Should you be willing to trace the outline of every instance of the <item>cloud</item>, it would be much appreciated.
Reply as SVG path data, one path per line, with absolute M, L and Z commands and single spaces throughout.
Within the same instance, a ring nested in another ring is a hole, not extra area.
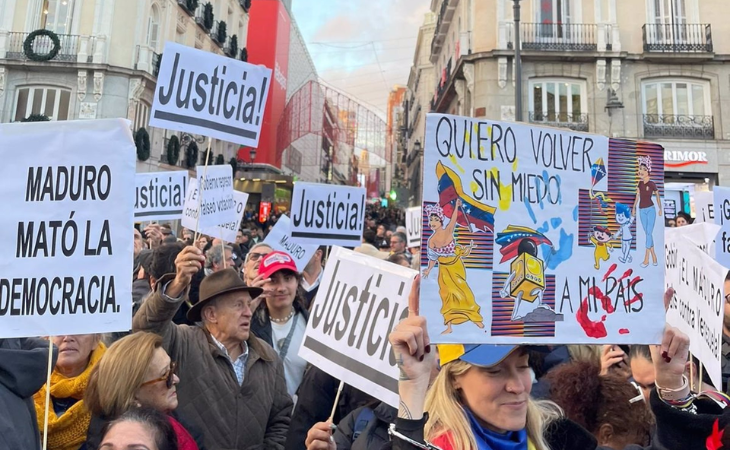
M 429 7 L 428 1 L 420 0 L 293 0 L 294 15 L 301 29 L 321 78 L 332 85 L 350 94 L 382 115 L 386 107 L 388 94 L 394 85 L 406 84 L 413 59 L 418 30 Z

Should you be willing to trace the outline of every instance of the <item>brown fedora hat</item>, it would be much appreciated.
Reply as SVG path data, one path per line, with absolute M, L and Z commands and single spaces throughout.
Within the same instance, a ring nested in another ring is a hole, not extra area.
M 200 322 L 202 309 L 209 301 L 223 294 L 239 291 L 244 291 L 249 292 L 252 299 L 258 297 L 264 291 L 260 288 L 252 287 L 247 286 L 238 275 L 235 269 L 228 268 L 205 277 L 200 285 L 199 296 L 199 300 L 187 313 L 187 318 L 192 322 Z

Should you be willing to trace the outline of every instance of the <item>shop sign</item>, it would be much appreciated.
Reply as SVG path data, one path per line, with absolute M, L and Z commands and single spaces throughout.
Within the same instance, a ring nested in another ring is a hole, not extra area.
M 664 153 L 665 167 L 670 168 L 679 168 L 697 164 L 701 164 L 705 165 L 708 164 L 707 153 L 703 151 L 689 151 L 667 150 Z

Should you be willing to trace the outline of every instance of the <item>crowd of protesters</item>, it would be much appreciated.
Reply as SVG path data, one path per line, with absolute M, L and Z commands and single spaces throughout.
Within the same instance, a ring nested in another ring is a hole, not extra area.
M 347 385 L 334 405 L 340 381 L 302 359 L 298 352 L 327 261 L 328 249 L 320 246 L 301 273 L 290 256 L 273 249 L 263 240 L 278 218 L 276 213 L 262 225 L 249 209 L 233 243 L 183 230 L 177 233 L 167 224 L 154 224 L 134 230 L 133 325 L 127 333 L 53 337 L 53 355 L 44 339 L 0 339 L 0 449 L 41 449 L 46 409 L 49 450 L 210 449 L 364 450 L 429 448 L 483 450 L 541 450 L 730 449 L 730 413 L 723 413 L 730 401 L 723 393 L 730 372 L 730 302 L 725 303 L 723 386 L 713 387 L 707 377 L 699 379 L 698 361 L 688 357 L 689 337 L 667 326 L 661 346 L 557 346 L 431 345 L 424 317 L 418 315 L 418 279 L 413 288 L 408 318 L 397 325 L 389 338 L 399 366 L 399 410 Z M 408 248 L 403 210 L 370 205 L 367 210 L 363 241 L 355 251 L 417 270 L 421 267 L 419 248 Z M 49 355 L 54 365 L 49 384 L 45 384 Z

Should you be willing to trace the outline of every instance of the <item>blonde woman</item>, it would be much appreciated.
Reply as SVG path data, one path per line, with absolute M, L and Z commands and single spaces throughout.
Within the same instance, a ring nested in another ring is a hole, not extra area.
M 91 375 L 84 399 L 87 407 L 93 416 L 87 442 L 87 449 L 97 449 L 100 442 L 104 425 L 108 422 L 115 420 L 134 407 L 152 408 L 166 415 L 177 436 L 179 450 L 198 450 L 198 446 L 189 432 L 172 414 L 178 405 L 176 386 L 179 382 L 176 372 L 176 365 L 162 347 L 162 338 L 156 334 L 145 332 L 137 332 L 121 339 L 112 345 Z
M 562 418 L 560 409 L 554 403 L 534 401 L 531 397 L 532 379 L 525 346 L 504 345 L 459 345 L 439 346 L 440 372 L 429 390 L 429 378 L 437 357 L 430 343 L 425 319 L 418 316 L 418 284 L 414 284 L 409 304 L 409 317 L 398 324 L 389 337 L 400 369 L 399 384 L 400 405 L 396 422 L 391 428 L 394 450 L 415 449 L 474 450 L 591 450 L 597 447 L 596 439 L 578 425 Z M 691 400 L 687 379 L 682 375 L 689 350 L 689 338 L 677 330 L 667 327 L 661 345 L 653 349 L 657 379 L 658 393 L 653 393 L 652 408 L 657 417 L 657 438 L 663 442 L 686 441 L 685 435 L 692 436 L 693 442 L 701 442 L 712 432 L 712 425 L 698 427 L 693 415 L 678 409 Z M 697 430 L 708 433 L 699 441 Z M 658 443 L 650 449 L 665 448 Z M 691 448 L 691 446 L 679 446 L 675 448 Z

